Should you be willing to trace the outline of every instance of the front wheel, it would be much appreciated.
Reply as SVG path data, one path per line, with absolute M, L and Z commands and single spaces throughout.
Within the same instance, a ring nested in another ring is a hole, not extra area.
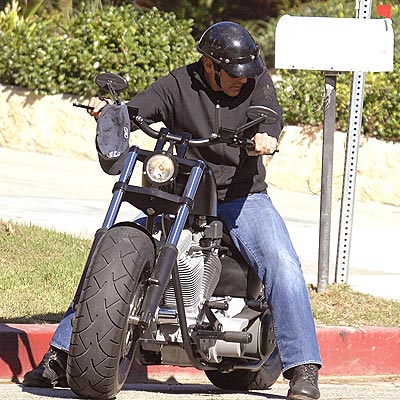
M 264 364 L 261 369 L 257 371 L 241 370 L 236 370 L 232 372 L 224 373 L 214 370 L 206 370 L 205 372 L 211 383 L 220 388 L 226 390 L 237 390 L 241 391 L 254 390 L 262 390 L 267 389 L 274 384 L 279 377 L 281 372 L 281 367 L 279 355 L 276 347 L 275 349 L 269 358 Z
M 134 355 L 136 338 L 135 332 L 136 326 L 131 323 L 130 316 L 137 314 L 142 304 L 146 281 L 154 264 L 155 251 L 151 238 L 144 232 L 132 226 L 119 225 L 112 228 L 105 233 L 98 245 L 89 266 L 82 291 L 76 308 L 67 367 L 67 379 L 70 387 L 80 398 L 103 399 L 113 399 L 120 390 L 128 375 Z

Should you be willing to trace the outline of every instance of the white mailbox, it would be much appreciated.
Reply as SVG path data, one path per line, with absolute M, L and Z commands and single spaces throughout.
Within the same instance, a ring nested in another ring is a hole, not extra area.
M 275 67 L 286 69 L 299 69 L 329 71 L 355 71 L 366 72 L 393 71 L 394 37 L 391 19 L 370 19 L 315 17 L 303 17 L 283 15 L 277 23 L 275 42 Z

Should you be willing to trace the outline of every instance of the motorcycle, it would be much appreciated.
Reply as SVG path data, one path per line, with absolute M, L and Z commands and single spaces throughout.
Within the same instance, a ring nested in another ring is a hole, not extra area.
M 254 142 L 241 135 L 246 129 L 260 123 L 275 123 L 278 117 L 274 111 L 266 107 L 251 106 L 247 111 L 248 122 L 234 130 L 222 128 L 205 139 L 192 138 L 190 134 L 178 135 L 162 127 L 159 132 L 152 129 L 138 113 L 137 109 L 129 108 L 129 118 L 134 126 L 156 140 L 156 145 L 152 151 L 131 146 L 118 181 L 114 185 L 112 199 L 102 226 L 96 233 L 75 302 L 75 315 L 66 372 L 69 386 L 80 398 L 110 399 L 115 397 L 126 380 L 133 361 L 143 365 L 170 365 L 196 368 L 204 371 L 211 383 L 220 388 L 230 390 L 266 389 L 276 381 L 281 371 L 270 310 L 264 297 L 262 283 L 235 247 L 222 223 L 217 217 L 217 193 L 214 175 L 203 161 L 185 158 L 189 147 L 210 146 L 220 143 L 254 149 Z M 104 73 L 97 76 L 96 81 L 99 86 L 109 90 L 116 104 L 121 104 L 117 94 L 128 86 L 124 78 L 116 74 Z M 123 201 L 143 211 L 146 216 L 145 224 L 129 221 L 115 223 Z M 134 168 L 141 164 L 143 168 L 141 186 L 130 185 L 130 181 Z M 79 107 L 90 108 L 84 105 L 73 104 Z

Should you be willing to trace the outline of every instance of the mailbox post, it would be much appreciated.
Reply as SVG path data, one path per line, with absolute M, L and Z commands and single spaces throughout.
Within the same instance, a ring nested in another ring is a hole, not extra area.
M 329 280 L 330 239 L 331 233 L 331 216 L 332 194 L 333 170 L 334 137 L 336 110 L 336 88 L 337 72 L 325 72 L 325 92 L 323 105 L 324 109 L 323 139 L 322 150 L 321 183 L 320 210 L 319 241 L 318 268 L 318 278 L 317 287 L 319 291 L 325 290 L 328 286 Z
M 364 72 L 393 71 L 394 35 L 390 19 L 370 19 L 372 0 L 359 0 L 357 18 L 299 17 L 287 15 L 282 16 L 277 25 L 275 43 L 275 68 L 317 70 L 325 73 L 325 98 L 329 98 L 328 107 L 325 107 L 324 120 L 321 184 L 319 254 L 318 263 L 318 291 L 324 291 L 328 285 L 330 245 L 333 153 L 333 143 L 336 103 L 336 74 L 343 71 L 353 71 L 353 81 L 348 143 L 346 151 L 346 160 L 358 153 L 358 139 L 360 132 L 363 100 Z M 348 259 L 350 244 L 356 170 L 348 168 L 354 167 L 354 159 L 352 164 L 347 161 L 346 166 L 343 198 L 341 220 L 339 238 L 338 261 L 341 269 L 336 271 L 336 280 L 347 281 Z M 352 181 L 349 188 L 350 172 Z

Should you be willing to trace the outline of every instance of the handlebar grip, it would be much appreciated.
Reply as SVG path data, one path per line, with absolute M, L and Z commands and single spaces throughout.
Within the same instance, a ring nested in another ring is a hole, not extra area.
M 83 108 L 87 110 L 94 110 L 94 107 L 92 106 L 90 106 L 78 103 L 73 103 L 73 106 L 76 107 Z
M 250 139 L 248 139 L 245 144 L 245 148 L 248 150 L 254 150 L 255 148 L 255 144 L 254 140 Z

